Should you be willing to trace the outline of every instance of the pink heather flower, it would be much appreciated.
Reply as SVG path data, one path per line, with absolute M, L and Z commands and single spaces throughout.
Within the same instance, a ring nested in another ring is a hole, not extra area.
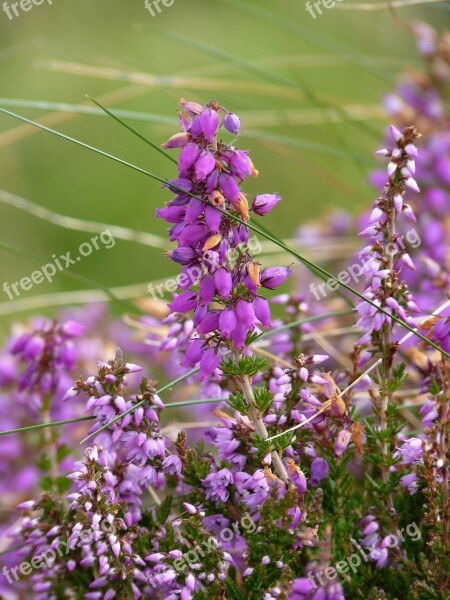
M 255 197 L 255 198 L 252 204 L 252 209 L 257 215 L 263 216 L 270 212 L 275 206 L 277 204 L 281 201 L 281 197 L 277 194 L 263 194 Z
M 235 135 L 239 135 L 240 131 L 240 124 L 241 122 L 238 116 L 232 113 L 227 113 L 223 120 L 223 124 L 226 129 L 231 133 Z
M 407 488 L 409 492 L 410 495 L 414 495 L 418 490 L 419 486 L 419 481 L 417 475 L 414 473 L 412 473 L 401 477 L 400 482 L 402 486 Z
M 261 273 L 260 281 L 262 286 L 269 289 L 274 289 L 284 283 L 287 278 L 293 273 L 288 267 L 269 267 L 264 269 Z
M 200 122 L 201 128 L 204 138 L 208 141 L 212 141 L 217 132 L 219 124 L 219 117 L 216 111 L 211 108 L 208 108 L 200 114 Z
M 327 462 L 324 458 L 317 457 L 312 461 L 310 471 L 310 481 L 312 485 L 316 487 L 320 485 L 321 481 L 327 476 L 329 471 L 329 467 Z
M 336 457 L 341 457 L 351 440 L 351 432 L 347 429 L 342 429 L 338 434 L 335 440 L 334 447 L 334 452 Z

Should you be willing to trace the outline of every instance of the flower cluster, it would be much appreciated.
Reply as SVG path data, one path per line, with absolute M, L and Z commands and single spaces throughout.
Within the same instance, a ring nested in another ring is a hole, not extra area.
M 422 71 L 409 71 L 402 76 L 395 92 L 387 95 L 385 99 L 385 107 L 400 129 L 413 122 L 423 134 L 419 156 L 415 157 L 417 177 L 420 181 L 421 193 L 417 195 L 412 203 L 416 214 L 420 217 L 416 227 L 421 239 L 420 260 L 415 261 L 416 271 L 405 275 L 406 280 L 415 293 L 418 305 L 429 313 L 442 301 L 450 283 L 450 266 L 447 249 L 448 245 L 449 226 L 446 218 L 450 201 L 450 146 L 449 113 L 445 101 L 450 75 L 450 63 L 449 56 L 450 40 L 447 32 L 440 36 L 427 24 L 417 22 L 413 26 L 419 52 L 425 59 L 426 69 Z M 382 184 L 382 174 L 377 172 L 373 176 L 373 181 L 377 184 Z
M 183 291 L 175 297 L 169 306 L 172 313 L 186 313 L 194 310 L 193 323 L 197 335 L 190 337 L 183 363 L 190 368 L 200 363 L 200 377 L 209 378 L 221 361 L 220 342 L 242 349 L 246 344 L 247 337 L 257 324 L 267 327 L 271 325 L 270 309 L 267 300 L 257 293 L 260 288 L 274 289 L 283 283 L 290 273 L 289 268 L 277 267 L 261 268 L 259 263 L 255 262 L 248 247 L 249 231 L 245 224 L 251 211 L 264 216 L 281 200 L 278 194 L 262 194 L 255 197 L 250 208 L 246 195 L 241 191 L 240 186 L 248 176 L 256 177 L 258 173 L 247 153 L 217 138 L 222 118 L 222 126 L 234 135 L 239 135 L 239 118 L 214 102 L 205 107 L 193 102 L 181 101 L 182 110 L 180 114 L 181 132 L 173 136 L 164 144 L 164 148 L 181 148 L 178 164 L 179 177 L 166 185 L 177 196 L 156 214 L 173 225 L 169 231 L 170 240 L 177 242 L 177 248 L 168 253 L 171 259 L 182 266 L 179 286 Z M 190 290 L 197 283 L 198 291 Z
M 358 305 L 359 319 L 358 323 L 366 333 L 359 343 L 367 343 L 375 332 L 380 332 L 385 324 L 390 324 L 390 319 L 388 315 L 377 310 L 377 306 L 384 308 L 387 312 L 395 315 L 412 326 L 416 325 L 408 314 L 420 312 L 406 287 L 399 279 L 399 274 L 403 266 L 414 269 L 414 265 L 408 253 L 397 245 L 396 220 L 402 214 L 415 223 L 416 219 L 409 204 L 404 202 L 405 190 L 409 189 L 419 193 L 419 188 L 414 178 L 417 149 L 413 142 L 419 135 L 414 127 L 405 128 L 402 134 L 395 126 L 391 126 L 392 139 L 397 146 L 393 149 L 382 149 L 376 154 L 390 158 L 387 170 L 388 181 L 385 185 L 383 193 L 375 202 L 369 220 L 369 225 L 358 236 L 369 239 L 370 243 L 359 255 L 370 257 L 365 266 L 367 285 L 363 295 L 373 302 L 374 306 L 362 300 Z
M 19 358 L 20 362 L 26 365 L 18 380 L 18 387 L 20 391 L 26 390 L 30 393 L 36 392 L 42 397 L 52 394 L 58 389 L 62 372 L 71 371 L 75 364 L 76 357 L 73 339 L 79 336 L 84 332 L 84 328 L 73 320 L 62 324 L 53 323 L 42 320 L 33 332 L 25 333 L 13 342 L 11 346 L 11 354 Z

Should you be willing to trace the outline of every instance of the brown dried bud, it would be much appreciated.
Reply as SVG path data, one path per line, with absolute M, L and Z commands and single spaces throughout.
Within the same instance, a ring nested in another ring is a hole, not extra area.
M 259 173 L 259 172 L 255 167 L 251 159 L 249 159 L 250 163 L 250 170 L 251 176 L 255 178 L 258 177 Z
M 243 193 L 240 193 L 239 197 L 239 201 L 234 205 L 240 214 L 242 219 L 245 221 L 249 220 L 249 205 L 247 199 Z
M 426 354 L 422 352 L 416 347 L 411 350 L 411 358 L 414 363 L 421 369 L 425 371 L 428 371 L 431 365 Z
M 218 206 L 223 206 L 224 202 L 224 197 L 219 190 L 214 190 L 209 197 L 210 202 L 215 206 L 220 207 Z
M 342 417 L 347 414 L 348 410 L 346 405 L 342 398 L 335 393 L 331 398 L 331 406 L 330 410 L 332 415 L 337 418 Z
M 355 445 L 357 451 L 359 455 L 362 455 L 363 449 L 362 439 L 362 435 L 364 432 L 364 427 L 362 423 L 358 422 L 353 422 L 350 428 L 350 431 L 352 436 L 352 440 Z
M 204 252 L 208 250 L 210 250 L 215 247 L 219 244 L 222 238 L 221 234 L 215 234 L 213 235 L 207 239 L 202 249 Z
M 248 274 L 251 280 L 255 285 L 257 287 L 261 287 L 260 278 L 260 267 L 259 263 L 254 263 L 253 261 L 248 268 Z

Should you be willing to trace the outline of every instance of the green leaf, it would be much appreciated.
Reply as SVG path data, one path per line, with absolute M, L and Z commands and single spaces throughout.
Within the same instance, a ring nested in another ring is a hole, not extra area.
M 392 373 L 393 377 L 390 383 L 389 388 L 392 393 L 396 391 L 400 388 L 404 381 L 406 377 L 406 372 L 405 374 L 406 365 L 403 363 L 394 366 Z
M 252 377 L 262 370 L 266 368 L 267 362 L 264 358 L 257 356 L 258 357 L 244 356 L 237 363 L 232 359 L 223 359 L 220 365 L 220 368 L 226 376 L 238 378 L 244 376 Z
M 249 407 L 242 393 L 238 392 L 231 394 L 226 401 L 232 408 L 238 412 L 243 415 L 248 415 Z
M 273 395 L 270 391 L 265 388 L 260 387 L 254 389 L 255 404 L 261 414 L 264 414 L 269 409 L 272 404 L 273 400 Z
M 58 447 L 56 451 L 56 455 L 58 463 L 62 462 L 63 460 L 71 454 L 71 450 L 67 445 L 63 444 L 62 445 Z
M 71 480 L 64 476 L 59 476 L 58 478 L 57 476 L 55 483 L 57 490 L 59 494 L 64 494 L 69 491 L 70 488 L 72 484 Z
M 169 495 L 164 499 L 158 507 L 156 511 L 156 516 L 158 521 L 162 526 L 166 523 L 171 512 L 172 508 L 173 497 Z
M 228 578 L 225 582 L 227 589 L 227 598 L 230 600 L 243 600 L 243 597 L 239 591 L 239 590 L 235 583 L 229 579 Z

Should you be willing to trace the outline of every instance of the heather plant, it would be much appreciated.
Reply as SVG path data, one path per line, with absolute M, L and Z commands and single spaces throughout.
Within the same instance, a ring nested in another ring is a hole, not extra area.
M 56 393 L 73 369 L 77 350 L 83 354 L 82 322 L 54 322 L 24 334 L 3 354 L 0 384 L 11 399 L 26 390 L 32 395 L 47 435 L 39 443 L 49 453 L 51 472 L 40 494 L 24 499 L 24 489 L 16 489 L 21 517 L 12 531 L 8 563 L 3 569 L 3 589 L 15 598 L 160 599 L 338 600 L 345 598 L 405 598 L 442 600 L 449 597 L 449 341 L 448 302 L 420 311 L 406 273 L 420 260 L 420 246 L 414 259 L 397 242 L 405 219 L 421 221 L 421 212 L 413 209 L 413 194 L 420 194 L 420 126 L 391 127 L 387 147 L 376 153 L 387 163 L 381 191 L 359 236 L 367 241 L 362 253 L 367 258 L 362 292 L 341 284 L 358 304 L 347 308 L 341 296 L 330 313 L 307 302 L 301 285 L 291 293 L 271 293 L 281 285 L 289 286 L 293 265 L 264 266 L 251 250 L 250 231 L 278 245 L 322 277 L 331 277 L 328 272 L 290 248 L 257 222 L 257 217 L 267 217 L 281 200 L 278 193 L 259 193 L 251 200 L 244 190 L 245 179 L 259 175 L 247 151 L 236 148 L 241 119 L 214 100 L 206 104 L 180 100 L 180 131 L 163 144 L 164 150 L 179 150 L 176 177 L 167 181 L 154 175 L 173 196 L 156 214 L 169 224 L 168 240 L 176 246 L 165 255 L 181 267 L 178 287 L 161 322 L 146 315 L 135 321 L 140 332 L 148 332 L 146 346 L 122 333 L 114 358 L 105 343 L 94 370 L 89 360 L 60 396 Z M 89 423 L 82 457 L 72 448 L 73 464 L 58 460 L 61 425 L 50 422 L 53 410 L 70 411 L 84 403 L 86 414 L 75 421 Z M 199 424 L 193 437 L 181 422 L 174 437 L 167 415 L 173 404 L 164 397 L 184 381 L 189 419 L 209 417 L 209 424 Z M 333 345 L 329 340 L 344 329 L 343 340 Z M 176 378 L 161 387 L 156 379 Z

